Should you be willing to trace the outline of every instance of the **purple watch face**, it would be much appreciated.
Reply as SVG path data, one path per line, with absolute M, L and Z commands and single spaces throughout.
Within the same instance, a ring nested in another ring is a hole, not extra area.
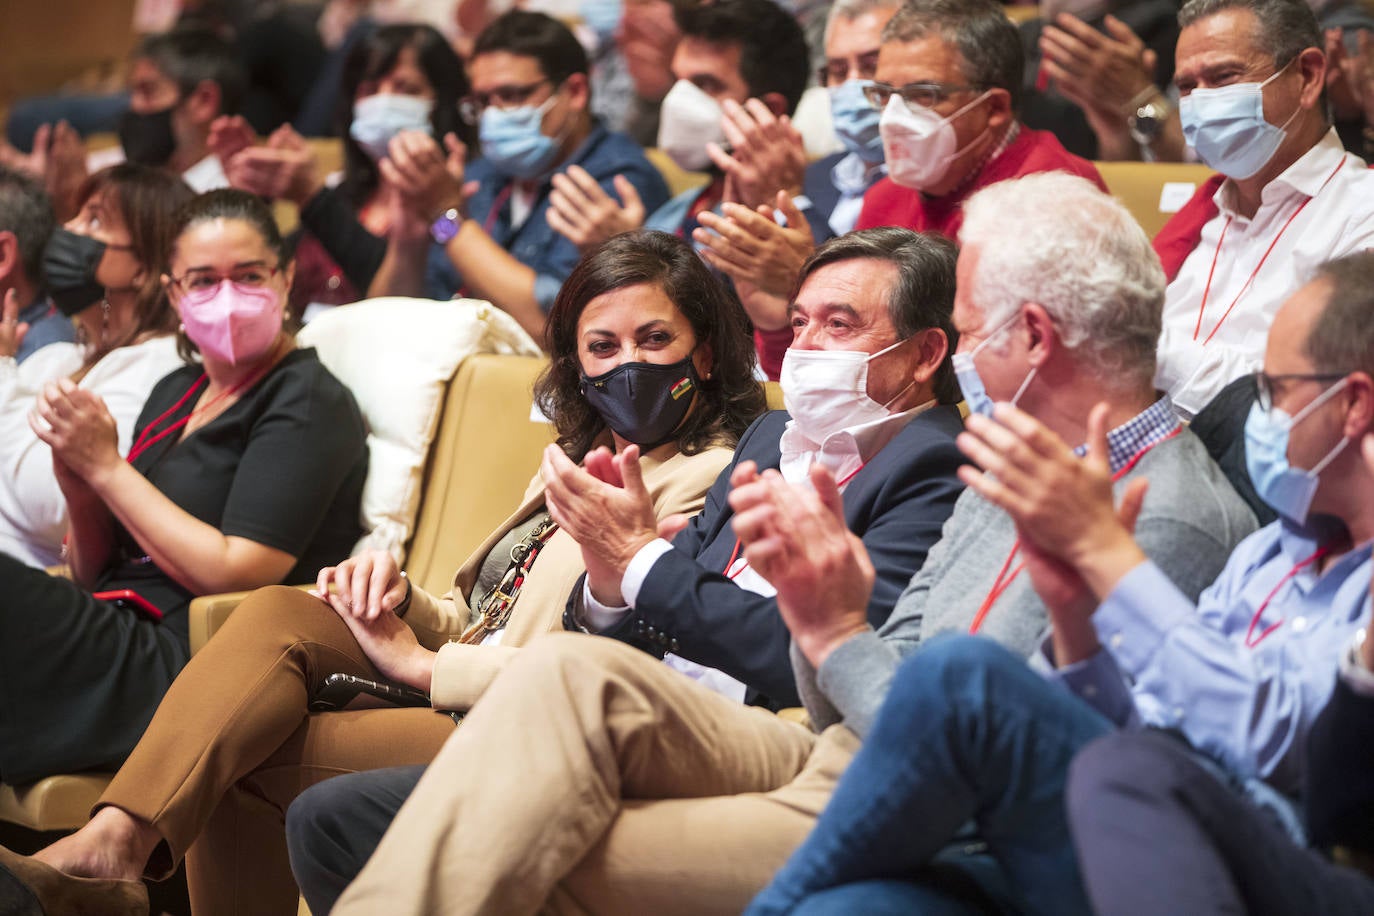
M 451 215 L 453 211 L 449 211 L 439 216 L 431 225 L 430 234 L 434 241 L 442 245 L 447 243 L 455 237 L 461 224 L 461 218 L 455 215 Z

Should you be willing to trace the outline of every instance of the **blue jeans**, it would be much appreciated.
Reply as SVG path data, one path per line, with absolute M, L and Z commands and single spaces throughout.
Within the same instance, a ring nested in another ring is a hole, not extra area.
M 1111 724 L 1071 693 L 1035 674 L 1022 659 L 988 639 L 964 636 L 937 638 L 901 665 L 878 716 L 811 834 L 748 909 L 749 916 L 792 912 L 811 896 L 844 885 L 886 879 L 911 880 L 971 821 L 988 847 L 1022 912 L 1033 914 L 1089 914 L 1064 812 L 1064 786 L 1070 761 L 1081 747 L 1111 730 Z M 890 887 L 852 889 L 857 894 L 894 894 Z

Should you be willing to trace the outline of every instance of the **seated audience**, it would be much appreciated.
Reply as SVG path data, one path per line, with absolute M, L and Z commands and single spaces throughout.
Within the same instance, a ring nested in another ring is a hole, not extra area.
M 1345 152 L 1327 116 L 1323 95 L 1327 67 L 1315 18 L 1303 0 L 1191 0 L 1183 7 L 1175 77 L 1185 135 L 1202 160 L 1224 176 L 1203 185 L 1156 237 L 1155 245 L 1170 279 L 1159 346 L 1156 386 L 1168 392 L 1185 419 L 1195 414 L 1228 383 L 1260 367 L 1264 342 L 1279 305 L 1299 286 L 1302 273 L 1329 259 L 1368 247 L 1374 240 L 1374 177 L 1363 161 Z M 1248 112 L 1238 115 L 1237 98 Z
M 577 169 L 555 177 L 549 223 L 585 251 L 613 235 L 642 225 L 701 241 L 696 230 L 731 200 L 749 209 L 772 202 L 780 189 L 800 188 L 805 162 L 798 135 L 785 117 L 795 108 L 807 84 L 808 62 L 805 40 L 795 19 L 772 0 L 726 0 L 718 3 L 678 7 L 675 16 L 682 35 L 673 54 L 671 72 L 676 81 L 663 100 L 657 147 L 684 170 L 708 172 L 708 183 L 682 192 L 656 210 L 623 182 L 616 183 L 614 196 Z M 784 302 L 756 304 L 748 289 L 738 289 L 754 328 L 763 368 L 768 377 L 776 380 L 782 352 L 791 338 Z M 793 258 L 776 267 L 790 285 L 803 258 Z
M 273 199 L 282 198 L 299 206 L 302 227 L 296 242 L 297 269 L 289 304 L 301 316 L 310 305 L 340 305 L 362 299 L 384 258 L 391 214 L 377 163 L 387 156 L 389 141 L 403 130 L 419 130 L 439 139 L 452 134 L 465 145 L 475 140 L 475 132 L 459 115 L 459 103 L 471 89 L 461 63 L 441 34 L 424 25 L 393 25 L 380 27 L 356 44 L 346 62 L 342 80 L 343 97 L 352 100 L 343 119 L 344 174 L 338 186 L 329 185 L 308 145 L 289 126 L 280 129 L 258 146 L 244 121 L 217 121 L 211 140 L 233 186 Z M 435 299 L 452 295 L 457 280 L 443 275 L 447 260 L 436 248 L 429 256 L 438 264 L 437 281 L 424 291 Z
M 974 629 L 1029 654 L 1037 645 L 1046 614 L 1027 577 L 1016 575 L 1013 520 L 976 494 L 964 491 L 934 547 L 883 625 L 875 630 L 872 599 L 883 586 L 873 569 L 887 564 L 881 539 L 846 532 L 840 542 L 860 556 L 863 595 L 857 602 L 831 600 L 842 587 L 833 568 L 817 569 L 805 588 L 816 606 L 803 617 L 771 598 L 767 625 L 790 635 L 801 694 L 821 735 L 720 698 L 612 642 L 575 635 L 548 637 L 502 672 L 426 773 L 360 877 L 339 901 L 338 914 L 374 910 L 383 895 L 398 912 L 494 910 L 522 911 L 569 898 L 594 911 L 626 899 L 652 911 L 738 912 L 805 836 L 878 707 L 898 662 L 936 632 Z M 1126 210 L 1081 179 L 1049 174 L 1004 184 L 974 199 L 959 260 L 960 283 L 954 314 L 962 349 L 988 339 L 980 354 L 988 396 L 965 365 L 965 396 L 974 407 L 1013 397 L 1076 442 L 1085 439 L 1089 406 L 1105 396 L 1111 404 L 1111 465 L 1124 488 L 1144 475 L 1155 481 L 1138 526 L 1151 551 L 1195 596 L 1254 523 L 1196 439 L 1179 427 L 1166 400 L 1156 400 L 1150 384 L 1163 278 L 1145 236 Z M 726 617 L 676 620 L 646 605 L 646 596 L 666 590 L 720 600 L 674 573 L 676 546 L 644 576 L 631 618 L 644 620 L 645 643 L 661 632 L 688 658 L 722 667 L 746 648 Z M 855 479 L 838 495 L 845 467 L 825 462 L 776 475 L 742 463 L 734 470 L 734 531 L 719 539 L 732 547 L 751 522 L 750 495 L 792 483 L 796 502 L 819 505 L 804 484 L 818 486 L 836 530 L 855 526 Z M 299 830 L 298 863 L 327 855 L 340 833 L 323 804 L 305 809 L 321 827 Z M 803 283 L 796 308 L 811 321 L 825 320 L 839 289 Z M 725 556 L 714 569 L 751 569 L 752 563 Z M 494 765 L 511 758 L 527 762 L 518 772 Z M 368 852 L 359 832 L 352 866 Z M 726 822 L 729 832 L 700 827 Z M 503 804 L 518 791 L 521 806 Z
M 803 182 L 804 200 L 810 207 L 799 207 L 809 222 L 816 244 L 854 229 L 866 190 L 886 173 L 879 124 L 880 112 L 869 103 L 862 90 L 874 80 L 883 29 L 901 4 L 898 0 L 843 0 L 831 6 L 825 33 L 825 64 L 820 73 L 820 83 L 828 89 L 832 124 L 844 150 L 808 165 Z
M 1213 768 L 1197 760 L 1185 743 L 1164 732 L 1118 733 L 1097 740 L 1077 756 L 1069 772 L 1066 802 L 1087 896 L 1099 914 L 1142 914 L 1167 912 L 1246 913 L 1269 916 L 1306 912 L 1361 914 L 1374 910 L 1374 882 L 1370 870 L 1374 759 L 1374 700 L 1374 643 L 1361 629 L 1340 656 L 1340 672 L 1327 705 L 1314 721 L 1306 744 L 1305 831 L 1314 849 L 1306 849 L 1267 812 L 1247 803 Z M 1366 467 L 1374 473 L 1374 439 L 1365 434 L 1362 443 Z
M 880 113 L 869 104 L 862 91 L 872 81 L 883 27 L 901 4 L 895 0 L 847 0 L 832 6 L 825 34 L 826 61 L 820 72 L 821 83 L 828 88 L 832 124 L 845 149 L 808 165 L 798 188 L 777 188 L 776 199 L 754 208 L 727 199 L 719 212 L 702 211 L 692 236 L 709 264 L 730 276 L 754 320 L 761 364 L 768 377 L 777 379 L 784 353 L 791 341 L 791 327 L 771 316 L 785 316 L 787 301 L 799 269 L 816 244 L 853 230 L 866 191 L 886 173 L 878 121 Z M 794 138 L 775 139 L 755 130 L 745 141 L 750 144 L 796 145 Z M 771 168 L 768 173 L 781 175 L 784 170 Z M 785 218 L 777 221 L 773 205 Z M 764 152 L 753 152 L 755 158 L 764 159 Z
M 1304 772 L 1303 741 L 1332 692 L 1337 654 L 1369 620 L 1374 469 L 1363 464 L 1359 446 L 1374 425 L 1374 255 L 1362 254 L 1322 269 L 1281 307 L 1269 336 L 1258 402 L 1246 424 L 1251 477 L 1281 518 L 1241 543 L 1218 579 L 1195 604 L 1144 554 L 1129 533 L 1146 481 L 1133 485 L 1115 507 L 1110 486 L 1105 405 L 1093 409 L 1088 460 L 1078 460 L 1051 431 L 1017 409 L 998 404 L 993 419 L 973 418 L 960 446 L 983 470 L 966 470 L 968 486 L 1006 510 L 1017 522 L 1029 575 L 1050 611 L 1054 629 L 1039 658 L 1045 677 L 987 641 L 958 637 L 933 643 L 906 662 L 816 829 L 749 911 L 753 914 L 789 912 L 803 901 L 836 912 L 907 906 L 945 895 L 920 883 L 919 870 L 971 819 L 996 862 L 994 881 L 1005 881 L 1017 912 L 1093 913 L 1070 839 L 1063 794 L 1070 761 L 1089 741 L 1114 729 L 1157 728 L 1178 735 L 1189 756 L 1235 781 L 1236 807 L 1263 803 L 1269 817 L 1294 819 L 1278 792 L 1295 793 L 1320 773 Z M 1130 822 L 1130 833 L 1153 838 L 1143 864 L 1105 858 L 1121 846 L 1097 848 L 1083 858 L 1090 867 L 1150 869 L 1161 885 L 1142 899 L 1109 901 L 1099 912 L 1133 911 L 1172 889 L 1179 905 L 1150 912 L 1228 912 L 1204 905 L 1226 894 L 1225 877 L 1192 899 L 1194 867 L 1205 870 L 1205 848 L 1162 827 L 1153 812 Z M 776 562 L 763 573 L 777 580 L 785 614 L 806 615 L 815 604 L 813 564 L 799 552 L 848 554 L 839 575 L 861 599 L 863 584 L 841 526 L 818 516 L 833 540 L 830 549 L 803 519 L 771 525 L 758 542 Z M 1242 854 L 1276 880 L 1275 841 L 1244 836 Z M 1130 814 L 1107 802 L 1079 823 Z M 1153 760 L 1154 779 L 1170 779 L 1166 760 Z M 798 547 L 793 530 L 808 532 L 808 547 Z M 1323 895 L 1333 904 L 1344 896 L 1333 886 Z M 1150 489 L 1167 482 L 1151 473 Z M 1156 868 L 1167 858 L 1179 871 Z
M 610 132 L 591 115 L 587 55 L 568 28 L 547 15 L 513 10 L 496 19 L 478 37 L 468 66 L 473 92 L 464 107 L 465 117 L 478 126 L 482 156 L 465 166 L 463 144 L 450 135 L 439 140 L 414 131 L 403 132 L 393 140 L 381 171 L 398 192 L 401 206 L 393 210 L 388 253 L 372 285 L 371 294 L 418 294 L 431 241 L 442 248 L 467 294 L 484 298 L 511 314 L 538 342 L 543 340 L 547 312 L 579 256 L 577 245 L 555 233 L 547 221 L 553 173 L 577 167 L 607 190 L 613 182 L 628 183 L 652 207 L 667 199 L 667 190 L 660 175 L 629 136 Z
M 1179 33 L 1177 0 L 1087 0 L 1083 2 L 1050 2 L 1040 5 L 1040 16 L 1019 27 L 1027 62 L 1024 73 L 1024 123 L 1052 132 L 1073 154 L 1096 160 L 1140 159 L 1147 149 L 1155 160 L 1182 160 L 1183 139 L 1168 92 L 1173 82 L 1175 49 Z
M 874 84 L 865 91 L 870 103 L 882 112 L 880 122 L 888 174 L 865 195 L 857 226 L 894 225 L 940 232 L 952 238 L 957 234 L 966 201 L 973 193 L 997 182 L 1036 172 L 1060 170 L 1085 177 L 1106 189 L 1092 164 L 1068 153 L 1052 134 L 1027 128 L 1019 122 L 1023 55 L 1016 30 L 995 0 L 908 0 L 884 29 Z
M 361 533 L 357 521 L 367 462 L 364 424 L 352 397 L 320 364 L 312 351 L 297 351 L 284 322 L 284 302 L 292 270 L 269 210 L 256 197 L 224 189 L 191 200 L 176 216 L 162 283 L 184 328 L 185 345 L 199 349 L 201 364 L 178 368 L 155 386 L 136 424 L 128 461 L 120 454 L 117 424 L 98 394 L 65 378 L 46 385 L 28 422 L 52 454 L 52 467 L 69 509 L 68 561 L 73 579 L 52 576 L 0 554 L 0 779 L 15 785 L 56 773 L 117 766 L 133 748 L 170 683 L 188 659 L 187 607 L 193 596 L 308 578 L 320 567 L 344 557 Z M 145 268 L 100 239 L 72 239 L 73 264 L 88 267 L 106 246 L 95 281 L 119 291 Z M 134 207 L 112 207 L 126 188 L 113 172 L 78 227 L 110 239 L 135 238 L 131 225 L 99 222 L 105 211 L 134 217 Z
M 1161 47 L 1166 27 L 1163 5 L 1144 0 L 1139 6 L 1118 9 L 1095 34 L 1090 26 L 1061 13 L 1058 17 L 1044 16 L 1045 27 L 1039 41 L 1045 62 L 1039 79 L 1051 78 L 1056 92 L 1080 107 L 1097 143 L 1097 158 L 1181 161 L 1197 153 L 1185 142 L 1176 95 L 1164 91 L 1171 75 L 1175 49 Z M 1369 129 L 1374 123 L 1374 16 L 1360 0 L 1316 0 L 1307 4 L 1315 12 L 1327 59 L 1326 91 L 1335 129 L 1347 149 L 1369 159 Z M 1282 6 L 1269 4 L 1260 12 L 1266 30 L 1291 28 L 1280 23 Z M 1024 34 L 1035 37 L 1034 25 Z
M 20 363 L 37 350 L 51 343 L 73 341 L 76 330 L 69 319 L 58 311 L 45 292 L 42 268 L 43 255 L 55 222 L 50 200 L 38 181 L 0 164 L 0 308 L 0 359 L 8 355 Z
M 209 149 L 210 124 L 220 115 L 236 111 L 243 91 L 243 75 L 226 41 L 202 29 L 182 29 L 146 37 L 132 52 L 128 75 L 129 105 L 118 124 L 119 147 L 87 154 L 79 134 L 65 122 L 38 128 L 31 153 L 25 156 L 8 147 L 0 148 L 0 160 L 44 181 L 60 221 L 70 219 L 77 211 L 76 195 L 88 173 L 123 161 L 164 168 L 180 175 L 193 191 L 200 192 L 228 185 L 219 160 Z
M 633 92 L 628 111 L 621 114 L 626 123 L 625 131 L 644 147 L 652 147 L 656 142 L 662 100 L 674 83 L 671 67 L 672 58 L 681 35 L 675 20 L 675 5 L 669 0 L 624 0 L 614 38 Z M 584 18 L 586 7 L 599 0 L 583 0 Z
M 454 728 L 456 720 L 427 707 L 308 714 L 309 697 L 334 671 L 406 683 L 429 693 L 435 709 L 466 711 L 491 673 L 520 646 L 558 624 L 563 605 L 583 567 L 578 544 L 560 524 L 538 476 L 518 506 L 457 571 L 452 592 L 440 598 L 410 584 L 387 553 L 371 553 L 319 571 L 317 596 L 292 589 L 263 590 L 246 600 L 175 683 L 142 741 L 113 781 L 88 828 L 40 853 L 37 859 L 74 874 L 89 874 L 98 855 L 102 878 L 166 877 L 186 854 L 193 910 L 213 913 L 231 899 L 242 912 L 294 914 L 298 896 L 287 862 L 281 826 L 286 806 L 308 784 L 345 772 L 429 761 Z M 614 472 L 644 493 L 654 519 L 696 511 L 742 432 L 764 408 L 740 306 L 686 245 L 660 233 L 620 236 L 578 264 L 551 311 L 552 364 L 537 384 L 536 399 L 556 425 L 559 456 Z M 137 894 L 143 886 L 132 880 L 105 886 Z
M 59 563 L 70 510 L 60 471 L 46 442 L 30 426 L 29 416 L 38 399 L 61 381 L 80 386 L 84 397 L 100 399 L 114 426 L 116 455 L 126 455 L 133 440 L 134 427 L 155 384 L 180 364 L 175 333 L 178 321 L 161 280 L 166 250 L 170 247 L 173 216 L 193 195 L 182 181 L 167 171 L 124 163 L 96 173 L 85 182 L 79 215 L 54 231 L 39 259 L 53 300 L 40 303 L 79 332 L 79 342 L 51 343 L 18 366 L 4 350 L 6 327 L 0 323 L 0 521 L 0 552 L 17 562 L 42 569 Z M 45 204 L 38 190 L 29 188 L 33 205 Z

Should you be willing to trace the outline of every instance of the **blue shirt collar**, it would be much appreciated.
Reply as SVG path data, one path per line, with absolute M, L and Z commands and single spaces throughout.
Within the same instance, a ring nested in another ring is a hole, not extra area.
M 1136 456 L 1174 434 L 1180 425 L 1171 401 L 1167 395 L 1161 397 L 1148 408 L 1108 433 L 1109 464 L 1113 473 L 1120 471 Z M 1080 457 L 1087 453 L 1086 445 L 1081 445 L 1073 451 Z
M 53 305 L 45 295 L 40 294 L 33 302 L 21 310 L 18 317 L 20 322 L 32 325 L 53 313 L 54 309 Z

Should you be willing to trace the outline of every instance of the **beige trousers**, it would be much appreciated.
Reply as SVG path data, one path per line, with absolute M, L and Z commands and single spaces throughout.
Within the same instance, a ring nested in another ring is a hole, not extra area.
M 819 736 L 763 710 L 741 705 L 709 691 L 636 649 L 608 639 L 562 633 L 540 637 L 503 671 L 434 760 L 365 869 L 336 905 L 335 914 L 522 914 L 548 910 L 565 913 L 737 914 L 807 835 L 859 741 L 840 725 Z
M 257 591 L 240 605 L 205 650 L 194 656 L 166 694 L 146 732 L 99 802 L 120 808 L 151 824 L 165 840 L 147 867 L 150 877 L 163 877 L 186 855 L 192 907 L 196 916 L 296 914 L 298 893 L 289 867 L 284 836 L 284 814 L 291 801 L 312 784 L 342 773 L 429 762 L 455 728 L 451 717 L 426 708 L 380 709 L 308 714 L 306 705 L 316 686 L 330 673 L 343 672 L 376 679 L 377 673 L 337 614 L 322 602 L 296 589 L 275 587 Z

